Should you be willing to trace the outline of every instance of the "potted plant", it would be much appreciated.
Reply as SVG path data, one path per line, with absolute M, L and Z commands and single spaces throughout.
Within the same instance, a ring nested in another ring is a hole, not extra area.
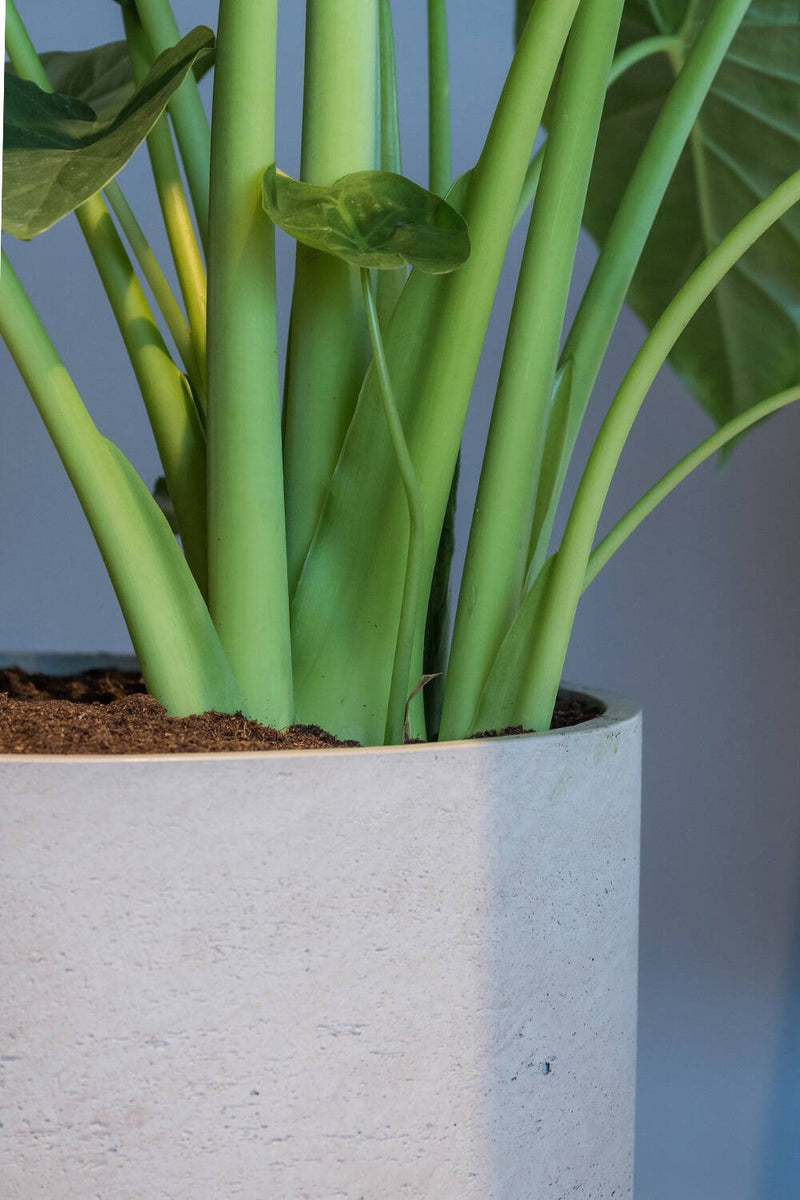
M 181 549 L 144 482 L 95 428 L 9 263 L 0 273 L 0 325 L 82 501 L 117 591 L 149 690 L 174 716 L 216 708 L 282 727 L 299 717 L 376 750 L 330 751 L 326 782 L 309 785 L 310 756 L 164 763 L 128 762 L 110 783 L 108 763 L 23 761 L 4 764 L 18 856 L 11 888 L 22 915 L 39 914 L 21 957 L 50 968 L 43 946 L 65 909 L 67 929 L 49 938 L 61 960 L 10 998 L 24 1051 L 21 1095 L 32 1105 L 18 1142 L 20 1185 L 72 1196 L 88 1164 L 138 1193 L 322 1195 L 537 1196 L 548 1187 L 630 1191 L 638 719 L 618 702 L 576 732 L 463 746 L 460 739 L 487 728 L 548 731 L 577 600 L 620 543 L 693 467 L 800 393 L 791 347 L 795 296 L 781 247 L 792 238 L 800 181 L 785 124 L 799 99 L 780 74 L 782 4 L 675 4 L 669 19 L 622 0 L 545 0 L 518 4 L 518 47 L 482 155 L 468 176 L 450 181 L 444 4 L 429 3 L 431 173 L 427 192 L 401 177 L 390 4 L 359 0 L 309 2 L 302 182 L 287 179 L 272 162 L 276 1 L 222 0 L 216 40 L 203 28 L 180 39 L 166 0 L 123 4 L 126 41 L 76 60 L 36 57 L 13 1 L 9 5 L 4 228 L 27 238 L 74 209 L 98 266 L 153 422 Z M 449 650 L 444 654 L 453 485 L 466 407 L 508 237 L 534 199 Z M 721 428 L 667 474 L 598 545 L 593 545 L 603 502 L 626 437 L 657 371 L 670 355 Z M 609 408 L 556 550 L 550 546 L 557 503 L 599 366 L 626 295 L 652 328 Z M 180 308 L 112 177 L 146 137 L 184 305 Z M 281 420 L 278 388 L 272 239 L 277 224 L 299 240 Z M 603 244 L 598 264 L 563 346 L 566 299 L 582 220 Z M 752 158 L 718 105 L 757 113 L 776 127 Z M 216 75 L 210 132 L 194 84 L 214 48 Z M 125 957 L 142 983 L 134 1024 L 125 1021 Z M 57 1166 L 28 1130 L 52 1126 Z M 64 1102 L 42 1100 L 54 1076 L 69 1079 Z M 710 145 L 730 176 L 722 189 L 709 170 Z M 739 370 L 735 385 L 723 367 L 734 336 Z M 136 278 L 139 270 L 159 304 L 156 318 Z M 189 198 L 163 111 L 168 106 Z M 439 797 L 448 775 L 462 803 Z M 427 736 L 427 746 L 376 749 Z M 543 120 L 548 141 L 532 153 Z

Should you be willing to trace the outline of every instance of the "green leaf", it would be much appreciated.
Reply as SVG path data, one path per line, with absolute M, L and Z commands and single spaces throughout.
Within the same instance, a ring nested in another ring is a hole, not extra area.
M 195 78 L 198 83 L 204 78 L 215 65 L 216 59 L 216 49 L 214 47 L 194 63 L 193 68 Z M 121 8 L 126 9 L 138 15 L 135 0 L 114 0 Z
M 754 0 L 713 85 L 666 196 L 629 293 L 629 303 L 650 327 L 702 259 L 750 209 L 800 166 L 800 6 L 793 0 Z M 698 313 L 673 350 L 670 362 L 699 401 L 719 424 L 796 381 L 800 373 L 800 212 L 796 207 L 756 244 Z M 681 48 L 673 55 L 648 58 L 624 74 L 608 94 L 584 224 L 598 241 L 603 242 L 632 170 L 678 70 L 712 6 L 712 0 L 628 0 L 620 37 L 620 47 L 657 34 L 678 34 Z
M 91 107 L 99 121 L 111 120 L 131 98 L 135 90 L 127 44 L 123 41 L 116 41 L 85 50 L 72 52 L 54 51 L 44 53 L 40 57 L 54 92 L 78 99 Z
M 21 238 L 31 238 L 47 229 L 102 188 L 120 171 L 164 111 L 166 105 L 196 60 L 213 45 L 213 35 L 206 27 L 199 27 L 157 58 L 147 78 L 113 117 L 100 120 L 94 108 L 79 97 L 44 92 L 34 84 L 11 75 L 6 78 L 3 173 L 3 230 Z
M 347 175 L 326 188 L 297 181 L 283 174 L 272 163 L 263 176 L 263 206 L 274 223 L 301 243 L 338 257 L 355 266 L 365 268 L 393 269 L 409 264 L 432 275 L 451 272 L 466 261 L 470 253 L 468 228 L 462 216 L 449 204 L 404 177 L 387 172 L 365 171 Z
M 51 51 L 41 54 L 40 58 L 54 92 L 79 99 L 90 106 L 100 121 L 112 119 L 134 94 L 135 84 L 128 47 L 124 39 L 79 51 Z M 198 83 L 214 65 L 216 51 L 212 48 L 194 61 L 192 70 Z M 6 71 L 13 74 L 13 68 L 7 62 Z

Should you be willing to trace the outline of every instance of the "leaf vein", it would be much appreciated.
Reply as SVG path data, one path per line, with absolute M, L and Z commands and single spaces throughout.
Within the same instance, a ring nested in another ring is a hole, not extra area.
M 765 198 L 767 192 L 759 187 L 752 179 L 718 143 L 704 132 L 703 137 L 704 143 L 708 149 L 714 156 L 755 198 L 759 202 Z M 800 237 L 793 232 L 784 219 L 781 219 L 778 224 L 795 246 L 800 250 Z
M 756 62 L 739 53 L 729 51 L 725 61 L 766 77 L 795 85 L 798 83 L 798 75 L 778 70 L 770 66 Z
M 760 124 L 786 137 L 800 146 L 800 132 L 782 124 L 773 119 L 770 115 L 726 91 L 716 87 L 713 95 L 737 110 L 746 114 Z

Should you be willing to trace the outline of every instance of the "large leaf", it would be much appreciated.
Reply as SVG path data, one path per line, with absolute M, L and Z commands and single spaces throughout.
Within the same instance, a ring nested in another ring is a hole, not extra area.
M 447 202 L 404 177 L 390 172 L 362 171 L 344 176 L 327 188 L 302 182 L 280 173 L 272 163 L 263 177 L 263 206 L 274 223 L 302 243 L 340 258 L 356 267 L 392 269 L 409 264 L 430 274 L 447 273 L 462 265 L 470 255 L 469 236 L 464 218 Z
M 710 92 L 669 189 L 628 296 L 631 305 L 650 327 L 692 271 L 743 215 L 800 166 L 800 3 L 796 0 L 754 0 Z M 800 211 L 793 209 L 762 239 L 718 288 L 677 343 L 670 360 L 701 403 L 719 424 L 766 396 L 789 386 L 800 377 Z M 584 224 L 602 243 L 632 170 L 694 35 L 707 17 L 714 0 L 628 0 L 620 37 L 621 46 L 658 34 L 679 34 L 677 53 L 648 58 L 622 76 L 608 94 Z
M 9 75 L 6 80 L 3 173 L 3 229 L 23 239 L 40 234 L 105 186 L 122 168 L 151 129 L 195 61 L 213 46 L 213 34 L 206 27 L 198 27 L 157 59 L 146 79 L 115 114 L 102 120 L 94 108 L 83 99 L 67 95 L 46 93 L 30 82 Z
M 111 120 L 132 97 L 135 87 L 127 44 L 123 41 L 116 41 L 85 50 L 71 52 L 63 51 L 45 52 L 40 57 L 54 92 L 81 100 L 93 109 L 99 121 Z
M 81 100 L 92 108 L 100 121 L 112 119 L 131 98 L 136 89 L 128 47 L 124 39 L 79 51 L 51 51 L 41 54 L 40 58 L 54 92 Z M 214 65 L 215 53 L 212 48 L 208 53 L 202 54 L 193 64 L 194 75 L 199 82 Z M 14 74 L 10 64 L 6 64 L 6 70 Z

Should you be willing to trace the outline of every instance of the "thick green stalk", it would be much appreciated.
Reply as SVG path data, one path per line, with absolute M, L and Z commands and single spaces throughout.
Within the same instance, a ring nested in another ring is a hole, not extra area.
M 567 436 L 561 455 L 561 465 L 553 491 L 538 497 L 530 544 L 531 579 L 544 560 L 570 457 L 595 381 L 644 246 L 676 166 L 726 52 L 750 4 L 750 0 L 719 0 L 705 21 L 665 103 L 627 187 L 608 234 L 563 350 L 562 361 L 573 362 L 573 383 L 570 396 Z
M 207 593 L 206 475 L 205 438 L 188 382 L 173 362 L 154 320 L 148 303 L 101 195 L 95 195 L 79 207 L 76 215 L 120 329 L 146 408 L 172 500 L 185 554 L 203 594 Z
M 169 111 L 173 121 L 202 243 L 206 246 L 208 231 L 210 142 L 209 124 L 194 75 L 190 72 L 169 103 Z M 168 0 L 135 0 L 136 8 L 145 32 L 155 53 L 159 54 L 179 41 L 181 35 Z
M 583 0 L 568 43 L 542 173 L 519 278 L 477 496 L 454 631 L 440 732 L 444 739 L 463 736 L 500 643 L 517 609 L 526 569 L 529 533 L 535 504 L 543 444 L 575 254 L 597 136 L 622 9 L 622 0 Z
M 391 0 L 379 0 L 379 75 L 380 107 L 380 170 L 402 175 L 402 159 L 397 84 L 396 61 Z M 407 271 L 400 269 L 377 272 L 377 305 L 382 329 L 387 326 L 407 277 Z
M 540 0 L 533 12 L 510 69 L 485 148 L 470 178 L 464 207 L 473 249 L 469 262 L 451 275 L 434 278 L 412 273 L 384 338 L 395 395 L 424 498 L 426 538 L 423 588 L 429 588 L 474 377 L 535 134 L 578 0 Z M 407 539 L 407 505 L 383 422 L 374 373 L 369 373 L 333 478 L 329 497 L 295 596 L 292 613 L 299 714 L 372 744 L 382 739 L 405 569 L 396 549 Z M 415 642 L 415 664 L 422 665 L 423 619 Z
M 280 406 L 277 360 L 274 231 L 260 204 L 263 169 L 274 160 L 275 74 L 278 0 L 221 0 L 219 21 L 212 135 L 212 184 L 209 229 L 208 447 L 209 469 L 209 587 L 211 612 L 243 696 L 246 714 L 282 729 L 292 721 L 293 710 L 280 435 Z
M 101 195 L 93 196 L 76 210 L 76 215 L 110 303 L 132 365 L 146 407 L 177 518 L 186 557 L 201 590 L 205 595 L 207 580 L 205 496 L 205 442 L 190 389 L 170 357 L 141 286 Z M 7 15 L 7 47 L 16 72 L 46 90 L 52 90 L 40 61 L 17 12 L 14 0 L 9 0 Z
M 161 313 L 177 348 L 187 374 L 192 378 L 196 373 L 196 362 L 188 324 L 157 259 L 138 221 L 120 187 L 112 180 L 105 189 L 105 197 L 123 232 L 145 279 L 152 292 Z
M 403 740 L 406 706 L 413 689 L 411 670 L 415 634 L 420 606 L 424 540 L 424 508 L 420 489 L 395 401 L 386 359 L 369 271 L 365 269 L 360 274 L 376 370 L 379 380 L 384 412 L 408 504 L 409 528 L 405 578 L 389 697 L 385 735 L 386 744 L 400 744 Z
M 369 342 L 357 270 L 337 259 L 298 244 L 286 371 L 284 410 L 284 465 L 286 481 L 287 538 L 290 585 L 293 589 L 310 545 L 369 359 Z M 308 0 L 307 9 L 301 177 L 308 183 L 326 185 L 351 172 L 375 167 L 377 130 L 378 0 Z
M 380 170 L 402 175 L 402 161 L 395 46 L 391 0 L 379 0 L 379 83 L 380 105 Z M 398 272 L 382 272 L 380 277 L 391 279 L 398 276 Z
M 428 0 L 428 68 L 429 90 L 429 189 L 436 194 L 444 197 L 449 189 L 452 179 L 451 121 L 446 0 Z
M 207 283 L 204 261 L 198 242 L 168 122 L 162 118 L 153 129 L 147 139 L 148 153 L 170 248 L 189 323 L 197 371 L 192 381 L 202 406 L 205 410 L 207 385 L 206 370 Z M 132 9 L 123 9 L 123 19 L 134 76 L 138 83 L 146 76 L 152 64 L 153 54 L 137 14 Z
M 441 532 L 429 597 L 423 652 L 423 674 L 430 678 L 424 692 L 425 723 L 430 737 L 438 734 L 442 709 L 450 623 L 450 575 L 455 542 L 454 532 L 460 462 L 460 456 L 457 461 Z M 446 0 L 428 0 L 428 71 L 429 165 L 428 188 L 435 194 L 446 196 L 452 184 L 452 147 L 447 13 Z
M 241 704 L 225 657 L 200 593 L 168 525 L 149 492 L 119 451 L 99 433 L 6 256 L 0 272 L 0 331 L 30 391 L 88 519 L 121 606 L 148 689 L 175 716 L 210 710 L 236 711 Z
M 783 391 L 754 405 L 716 430 L 685 456 L 653 485 L 614 526 L 596 546 L 589 557 L 582 590 L 586 590 L 610 559 L 651 512 L 696 468 L 756 423 L 800 399 L 800 386 Z
M 46 74 L 16 7 L 15 0 L 6 0 L 5 8 L 4 39 L 5 50 L 15 72 L 37 83 L 41 88 L 43 79 L 45 90 L 51 90 Z
M 800 172 L 796 173 L 749 213 L 704 260 L 676 296 L 652 330 L 635 359 L 607 413 L 588 460 L 553 567 L 544 596 L 520 692 L 520 720 L 534 729 L 546 729 L 549 725 L 578 602 L 584 585 L 591 549 L 607 492 L 634 420 L 654 380 L 686 325 L 718 284 L 760 236 L 800 200 Z

